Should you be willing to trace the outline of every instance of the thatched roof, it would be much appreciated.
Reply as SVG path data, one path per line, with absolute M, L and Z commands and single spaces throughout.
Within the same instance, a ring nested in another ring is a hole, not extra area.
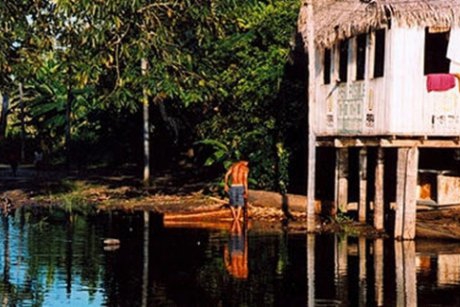
M 313 0 L 313 5 L 315 29 L 315 42 L 317 46 L 324 47 L 329 47 L 338 40 L 346 38 L 381 27 L 390 21 L 402 26 L 447 26 L 460 24 L 460 0 Z M 299 30 L 304 37 L 306 34 L 306 7 L 302 6 L 299 18 Z

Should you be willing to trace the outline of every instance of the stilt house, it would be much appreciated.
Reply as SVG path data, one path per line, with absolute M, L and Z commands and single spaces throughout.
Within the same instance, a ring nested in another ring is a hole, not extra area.
M 314 132 L 317 147 L 327 146 L 336 148 L 335 200 L 339 210 L 346 211 L 348 184 L 348 149 L 356 146 L 359 150 L 359 219 L 365 222 L 367 209 L 373 207 L 374 227 L 383 229 L 384 203 L 383 187 L 384 181 L 383 166 L 386 148 L 394 148 L 397 152 L 396 205 L 395 236 L 406 239 L 415 237 L 415 211 L 418 195 L 417 184 L 419 148 L 460 148 L 460 40 L 460 0 L 313 0 L 313 20 L 307 20 L 306 5 L 302 7 L 299 20 L 299 30 L 307 41 L 307 24 L 312 21 L 314 29 L 315 71 L 314 77 L 315 89 L 309 110 L 313 113 L 313 122 L 309 125 Z M 369 147 L 375 148 L 375 182 L 375 192 L 372 201 L 366 198 L 367 151 Z

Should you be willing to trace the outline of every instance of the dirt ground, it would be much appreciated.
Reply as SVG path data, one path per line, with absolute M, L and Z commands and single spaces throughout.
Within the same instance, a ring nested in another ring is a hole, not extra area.
M 59 171 L 49 171 L 38 173 L 29 165 L 21 165 L 16 176 L 12 176 L 8 166 L 0 164 L 0 205 L 4 208 L 9 201 L 13 209 L 25 206 L 39 206 L 62 205 L 63 198 L 90 204 L 100 210 L 122 210 L 128 212 L 139 210 L 150 210 L 162 215 L 166 226 L 175 227 L 179 226 L 216 228 L 226 227 L 231 220 L 226 198 L 221 197 L 214 188 L 211 182 L 202 181 L 193 170 L 186 170 L 171 172 L 156 173 L 152 182 L 147 188 L 131 171 L 115 171 L 98 170 L 70 173 Z M 419 212 L 417 223 L 417 237 L 451 239 L 460 240 L 460 209 L 434 210 Z M 287 229 L 293 231 L 306 232 L 306 213 L 300 210 L 291 210 L 288 218 L 281 208 L 263 206 L 259 204 L 248 203 L 249 220 L 253 226 L 272 230 Z M 368 237 L 380 237 L 388 235 L 376 231 L 370 226 L 360 224 L 349 219 L 338 222 L 328 217 L 317 217 L 317 232 L 334 232 L 345 231 L 355 235 L 364 235 Z

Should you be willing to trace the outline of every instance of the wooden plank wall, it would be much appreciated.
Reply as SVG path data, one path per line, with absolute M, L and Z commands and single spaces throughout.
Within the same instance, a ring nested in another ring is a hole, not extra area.
M 373 79 L 370 73 L 373 66 L 373 35 L 369 36 L 368 41 L 366 80 L 356 81 L 353 73 L 355 69 L 354 56 L 349 56 L 349 78 L 347 83 L 336 83 L 338 72 L 338 53 L 337 48 L 333 48 L 331 84 L 324 84 L 323 76 L 324 50 L 317 50 L 316 59 L 316 74 L 317 90 L 316 94 L 317 108 L 315 112 L 318 136 L 349 135 L 367 135 L 438 136 L 456 136 L 460 130 L 460 85 L 448 91 L 442 92 L 427 92 L 424 71 L 424 28 L 400 28 L 393 26 L 391 30 L 387 31 L 385 56 L 385 77 Z M 349 55 L 354 55 L 354 37 L 350 41 Z

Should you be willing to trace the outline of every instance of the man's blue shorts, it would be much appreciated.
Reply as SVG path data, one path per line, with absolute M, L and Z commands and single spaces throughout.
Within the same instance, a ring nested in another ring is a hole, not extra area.
M 234 206 L 235 207 L 243 207 L 244 205 L 244 186 L 231 186 L 229 192 L 230 205 Z

